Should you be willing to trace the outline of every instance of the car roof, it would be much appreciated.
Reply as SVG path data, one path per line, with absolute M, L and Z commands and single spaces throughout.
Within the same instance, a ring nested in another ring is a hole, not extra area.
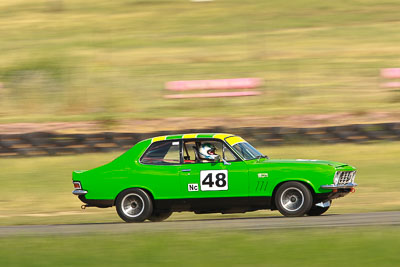
M 184 139 L 204 138 L 213 138 L 223 140 L 228 137 L 234 137 L 236 136 L 232 134 L 222 133 L 192 133 L 188 134 L 183 134 L 169 135 L 159 136 L 151 138 L 151 143 L 164 140 Z

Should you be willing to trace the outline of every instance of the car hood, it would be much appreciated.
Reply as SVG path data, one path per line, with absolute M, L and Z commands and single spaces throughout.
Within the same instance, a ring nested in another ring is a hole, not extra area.
M 323 160 L 305 159 L 269 159 L 263 162 L 268 163 L 279 163 L 302 164 L 311 164 L 328 165 L 333 167 L 336 168 L 342 167 L 349 166 L 348 164 L 332 161 Z

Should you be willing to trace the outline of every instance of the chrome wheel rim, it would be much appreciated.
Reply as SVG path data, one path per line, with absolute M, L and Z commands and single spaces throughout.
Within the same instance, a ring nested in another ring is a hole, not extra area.
M 129 217 L 136 217 L 143 213 L 144 207 L 144 202 L 142 198 L 142 197 L 135 193 L 130 193 L 132 194 L 128 194 L 122 199 L 121 206 L 122 210 L 125 215 Z
M 287 211 L 294 212 L 298 210 L 303 206 L 304 202 L 304 196 L 302 192 L 302 191 L 297 188 L 293 187 L 290 187 L 285 190 L 281 195 L 281 199 L 280 200 L 282 207 L 284 207 Z

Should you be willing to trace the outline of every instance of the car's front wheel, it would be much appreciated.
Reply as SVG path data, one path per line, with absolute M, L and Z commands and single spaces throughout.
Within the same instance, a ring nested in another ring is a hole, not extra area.
M 327 211 L 330 207 L 330 206 L 325 207 L 321 207 L 317 206 L 314 205 L 307 213 L 308 216 L 317 216 L 321 215 Z
M 309 189 L 302 183 L 292 181 L 294 182 L 287 182 L 281 185 L 278 189 L 275 195 L 275 204 L 281 214 L 285 216 L 292 217 L 297 217 L 302 216 L 308 212 L 311 208 L 313 201 L 312 195 Z
M 116 200 L 116 208 L 117 212 L 121 219 L 129 223 L 134 222 L 142 222 L 150 217 L 153 210 L 153 206 L 152 201 L 150 197 L 146 192 L 141 189 L 137 188 L 133 188 L 131 189 L 127 189 L 120 193 Z

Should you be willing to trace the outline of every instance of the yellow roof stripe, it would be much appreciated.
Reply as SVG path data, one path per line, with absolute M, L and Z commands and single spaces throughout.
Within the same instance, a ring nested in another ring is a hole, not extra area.
M 230 144 L 229 142 L 233 142 L 235 144 L 239 142 L 243 142 L 244 141 L 242 138 L 231 135 L 233 134 L 219 133 L 213 135 L 211 134 L 203 134 L 195 133 L 193 134 L 185 134 L 181 137 L 177 137 L 178 140 L 180 138 L 185 139 L 196 138 L 200 135 L 202 136 L 200 137 L 205 137 L 205 135 L 209 135 L 210 137 L 222 140 L 226 140 L 224 139 L 227 138 L 232 141 L 227 142 Z M 165 140 L 170 136 L 159 136 L 151 139 L 152 144 L 154 142 Z
M 186 134 L 182 136 L 184 137 L 182 138 L 196 138 L 197 134 Z
M 241 142 L 245 142 L 245 140 L 240 137 L 236 136 L 231 136 L 233 137 L 230 137 L 226 139 L 227 143 L 231 145 L 232 146 L 236 144 Z
M 216 134 L 212 137 L 215 138 L 223 140 L 227 137 L 229 136 L 233 136 L 231 134 L 227 134 L 221 133 L 223 134 Z
M 161 136 L 157 137 L 155 137 L 152 139 L 152 143 L 153 142 L 164 140 L 166 139 L 166 136 Z

